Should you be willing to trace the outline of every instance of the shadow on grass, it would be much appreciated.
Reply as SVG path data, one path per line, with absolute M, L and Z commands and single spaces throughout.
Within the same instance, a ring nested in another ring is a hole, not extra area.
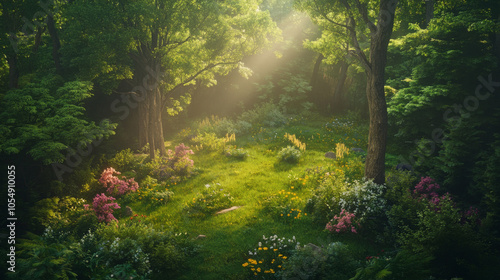
M 295 167 L 296 167 L 297 163 L 291 163 L 283 161 L 279 161 L 275 163 L 274 164 L 273 166 L 275 170 L 279 172 L 288 171 Z

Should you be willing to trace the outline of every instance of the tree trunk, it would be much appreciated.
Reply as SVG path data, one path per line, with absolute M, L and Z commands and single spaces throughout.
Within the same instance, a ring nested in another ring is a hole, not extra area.
M 434 8 L 435 0 L 427 0 L 425 1 L 426 15 L 426 20 L 425 27 L 423 28 L 427 28 L 427 27 L 432 19 L 433 19 L 434 15 Z
M 63 70 L 61 65 L 60 58 L 59 50 L 61 46 L 56 27 L 55 26 L 55 22 L 52 16 L 53 15 L 48 15 L 47 25 L 50 36 L 52 39 L 53 47 L 52 54 L 57 73 L 61 75 L 63 74 Z
M 149 108 L 148 113 L 147 112 L 149 122 L 148 125 L 148 131 L 149 149 L 150 157 L 151 159 L 155 159 L 156 142 L 155 141 L 155 119 L 156 101 L 155 94 L 150 94 L 149 104 Z
M 19 72 L 19 70 L 17 64 L 17 54 L 14 52 L 11 53 L 13 54 L 7 55 L 7 59 L 9 67 L 9 89 L 18 88 Z
M 376 183 L 381 184 L 385 183 L 385 155 L 387 140 L 387 107 L 384 90 L 385 76 L 384 78 L 387 55 L 388 44 L 391 36 L 394 22 L 395 6 L 394 1 L 388 0 L 381 0 L 378 22 L 376 32 L 371 33 L 370 52 L 370 69 L 367 73 L 367 86 L 366 91 L 369 109 L 370 120 L 367 155 L 365 165 L 365 178 L 372 179 Z
M 339 73 L 335 88 L 333 94 L 333 104 L 332 109 L 334 113 L 340 113 L 344 108 L 343 96 L 344 91 L 343 91 L 345 83 L 347 76 L 347 71 L 349 66 L 347 62 L 343 60 L 339 62 L 340 66 Z
M 166 152 L 163 133 L 162 115 L 163 109 L 162 103 L 161 93 L 159 88 L 158 87 L 155 91 L 157 95 L 157 99 L 156 118 L 156 124 L 155 131 L 157 139 L 156 138 L 157 147 L 160 151 L 160 156 L 166 156 Z

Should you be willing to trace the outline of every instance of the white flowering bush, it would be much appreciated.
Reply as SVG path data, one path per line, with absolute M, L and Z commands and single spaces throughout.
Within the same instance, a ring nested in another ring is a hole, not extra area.
M 258 242 L 258 247 L 252 250 L 248 251 L 248 260 L 241 265 L 246 268 L 250 276 L 261 279 L 277 279 L 276 275 L 283 269 L 283 265 L 290 256 L 293 250 L 298 249 L 301 243 L 297 241 L 294 235 L 292 238 L 279 237 L 275 235 L 267 237 L 263 234 L 262 239 L 263 240 Z
M 355 180 L 351 182 L 347 181 L 343 173 L 330 174 L 328 172 L 320 185 L 314 192 L 312 198 L 307 201 L 306 211 L 312 213 L 316 221 L 321 222 L 329 222 L 335 215 L 339 215 L 342 211 L 354 214 L 358 222 L 362 222 L 368 218 L 380 216 L 385 213 L 387 203 L 384 197 L 385 185 L 379 185 L 370 180 L 366 181 L 361 181 Z
M 340 193 L 340 197 L 332 197 L 332 204 L 338 209 L 343 209 L 358 216 L 358 217 L 363 218 L 375 216 L 378 216 L 384 213 L 386 209 L 386 201 L 383 195 L 385 189 L 385 185 L 380 185 L 375 183 L 371 180 L 365 181 L 355 181 L 351 183 L 346 183 L 346 189 Z

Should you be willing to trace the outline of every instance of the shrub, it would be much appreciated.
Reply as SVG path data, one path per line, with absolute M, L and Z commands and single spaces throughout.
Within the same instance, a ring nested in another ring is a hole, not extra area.
M 118 209 L 121 207 L 116 203 L 111 201 L 117 200 L 116 199 L 112 197 L 108 197 L 103 193 L 95 196 L 93 200 L 92 206 L 96 216 L 97 216 L 99 222 L 101 222 L 105 221 L 107 223 L 113 220 L 117 220 L 113 215 L 114 209 Z M 89 205 L 84 205 L 87 210 Z
M 133 153 L 132 153 L 131 149 L 126 149 L 117 153 L 108 163 L 116 169 L 125 170 L 131 169 L 133 165 L 134 157 Z
M 231 206 L 233 199 L 229 192 L 224 192 L 223 189 L 219 183 L 211 184 L 205 184 L 205 189 L 200 192 L 197 196 L 193 197 L 192 201 L 188 202 L 185 211 L 191 216 L 197 216 L 201 217 L 212 214 L 219 210 L 227 208 Z
M 113 224 L 102 226 L 94 232 L 89 231 L 74 247 L 78 250 L 74 260 L 78 265 L 78 275 L 83 278 L 108 279 L 116 279 L 117 271 L 128 277 L 138 277 L 132 279 L 168 279 L 175 278 L 180 271 L 185 268 L 189 257 L 196 253 L 197 249 L 189 240 L 187 234 L 176 234 L 169 232 L 159 231 L 149 224 L 131 221 L 118 224 Z
M 280 110 L 276 105 L 270 102 L 267 102 L 262 104 L 258 105 L 252 110 L 245 111 L 238 119 L 238 121 L 244 121 L 252 124 L 253 127 L 262 127 L 260 126 L 269 127 L 277 127 L 285 125 L 287 122 L 287 118 Z
M 368 280 L 377 279 L 398 280 L 403 279 L 414 280 L 429 279 L 430 276 L 429 263 L 432 259 L 429 255 L 422 253 L 417 254 L 413 252 L 404 250 L 398 252 L 395 256 L 386 255 L 381 257 L 367 257 L 367 262 L 365 267 L 358 269 L 356 274 L 351 280 Z
M 376 184 L 371 181 L 362 181 L 354 180 L 353 183 L 345 181 L 343 172 L 338 172 L 334 174 L 327 173 L 323 181 L 314 193 L 312 198 L 308 202 L 307 210 L 313 212 L 318 221 L 325 222 L 325 218 L 330 220 L 343 210 L 356 215 L 361 225 L 370 218 L 384 216 L 386 208 L 386 201 L 383 195 L 385 186 Z
M 280 161 L 284 161 L 290 163 L 296 163 L 298 162 L 301 155 L 301 152 L 296 147 L 292 146 L 286 146 L 288 147 L 282 149 L 278 154 L 278 157 Z
M 350 213 L 342 209 L 340 214 L 337 216 L 336 214 L 334 217 L 331 221 L 327 223 L 326 228 L 328 230 L 331 232 L 341 233 L 348 232 L 357 233 L 357 231 L 355 225 L 359 227 L 359 223 L 355 222 L 355 218 L 356 218 L 354 213 Z
M 248 151 L 244 149 L 240 148 L 236 149 L 237 148 L 229 148 L 231 149 L 226 149 L 226 156 L 232 158 L 234 158 L 240 160 L 245 160 L 248 156 Z
M 17 256 L 17 265 L 15 268 L 15 273 L 7 273 L 8 278 L 13 279 L 76 279 L 77 274 L 73 271 L 71 259 L 74 252 L 72 250 L 67 244 L 47 240 L 45 233 L 43 236 L 29 235 L 30 239 L 28 240 L 24 240 L 18 247 L 21 249 Z
M 157 161 L 152 163 L 153 171 L 151 172 L 153 176 L 160 180 L 164 181 L 169 180 L 172 182 L 178 182 L 185 178 L 189 177 L 193 174 L 194 168 L 194 161 L 188 156 L 195 153 L 189 148 L 182 143 L 175 147 L 175 151 L 168 149 L 166 157 L 159 158 Z
M 123 175 L 124 181 L 113 175 L 115 174 L 120 175 L 118 174 L 122 174 L 111 167 L 104 170 L 99 181 L 103 186 L 106 190 L 108 194 L 117 195 L 123 195 L 127 193 L 136 191 L 139 187 L 138 183 L 133 178 L 127 179 Z
M 307 245 L 298 249 L 294 253 L 284 265 L 284 269 L 281 275 L 281 279 L 321 279 L 344 280 L 348 280 L 355 274 L 355 270 L 360 266 L 359 262 L 355 260 L 348 246 L 340 242 L 333 242 L 328 245 L 327 248 L 322 248 L 312 245 Z
M 458 207 L 449 194 L 441 195 L 437 193 L 441 187 L 428 177 L 422 178 L 412 191 L 407 191 L 387 213 L 389 222 L 395 233 L 396 241 L 404 248 L 413 252 L 423 252 L 430 255 L 436 259 L 432 262 L 433 274 L 441 278 L 462 277 L 468 279 L 483 274 L 481 267 L 488 261 L 487 247 L 477 229 L 478 225 L 477 214 L 475 210 L 463 211 Z
M 194 138 L 193 141 L 196 145 L 196 149 L 198 150 L 217 151 L 224 151 L 225 147 L 226 147 L 226 143 L 232 141 L 228 135 L 225 137 L 221 138 L 217 137 L 215 133 L 204 133 L 203 135 L 199 135 Z
M 291 254 L 294 249 L 298 248 L 300 244 L 296 240 L 294 235 L 291 240 L 284 237 L 281 238 L 276 235 L 268 237 L 262 235 L 262 241 L 258 242 L 258 247 L 248 252 L 247 261 L 241 265 L 247 270 L 248 275 L 255 278 L 255 276 L 262 279 L 277 279 L 276 274 L 283 269 L 283 265 Z
M 289 224 L 308 215 L 301 210 L 303 204 L 302 199 L 299 198 L 296 193 L 290 192 L 286 192 L 285 190 L 281 190 L 281 191 L 268 197 L 263 203 L 264 211 L 269 214 L 278 221 Z

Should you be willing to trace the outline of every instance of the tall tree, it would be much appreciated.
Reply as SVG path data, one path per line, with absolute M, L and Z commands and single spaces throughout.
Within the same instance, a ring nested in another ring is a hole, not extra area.
M 185 86 L 200 83 L 208 85 L 215 84 L 217 75 L 224 75 L 236 68 L 243 72 L 248 73 L 240 61 L 244 57 L 255 53 L 279 37 L 279 31 L 267 12 L 259 10 L 258 1 L 210 1 L 206 0 L 190 1 L 157 0 L 123 1 L 116 3 L 100 0 L 75 1 L 68 6 L 66 27 L 68 39 L 79 44 L 70 47 L 65 51 L 78 53 L 71 64 L 82 69 L 81 74 L 96 80 L 117 80 L 134 77 L 131 81 L 132 89 L 124 95 L 124 99 L 133 99 L 137 104 L 140 118 L 139 141 L 141 145 L 149 143 L 150 155 L 154 159 L 156 149 L 165 154 L 163 135 L 162 113 L 167 105 L 186 93 Z M 96 67 L 87 63 L 89 58 L 104 67 Z M 104 21 L 95 21 L 96 15 Z
M 338 54 L 342 46 L 349 42 L 349 54 L 357 60 L 363 68 L 367 77 L 366 93 L 369 107 L 370 124 L 367 155 L 365 169 L 365 177 L 373 180 L 377 183 L 385 183 L 385 156 L 387 136 L 387 108 L 384 91 L 384 77 L 388 45 L 394 25 L 394 17 L 398 0 L 365 1 L 359 0 L 340 0 L 336 1 L 316 0 L 298 0 L 298 6 L 309 13 L 311 17 L 323 26 L 324 31 L 322 37 L 315 43 L 318 50 L 333 61 L 337 60 L 343 56 Z M 367 55 L 363 47 L 365 30 L 369 30 L 369 50 Z

